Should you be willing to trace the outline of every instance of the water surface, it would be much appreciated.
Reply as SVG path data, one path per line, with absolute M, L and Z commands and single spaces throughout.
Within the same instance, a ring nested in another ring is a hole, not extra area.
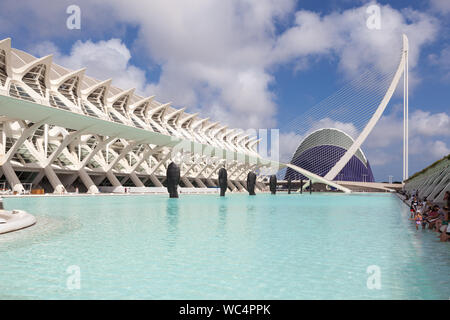
M 6 209 L 23 209 L 37 216 L 38 224 L 30 228 L 0 236 L 0 298 L 41 299 L 336 299 L 450 299 L 450 273 L 449 244 L 439 242 L 435 232 L 416 230 L 408 220 L 408 209 L 392 194 L 330 194 L 278 195 L 260 194 L 254 197 L 240 194 L 220 198 L 215 195 L 183 195 L 178 199 L 169 199 L 165 196 L 110 196 L 11 198 L 5 199 Z M 376 266 L 380 272 L 380 289 L 368 289 L 368 266 Z M 70 266 L 80 269 L 80 289 L 69 289 L 74 284 Z

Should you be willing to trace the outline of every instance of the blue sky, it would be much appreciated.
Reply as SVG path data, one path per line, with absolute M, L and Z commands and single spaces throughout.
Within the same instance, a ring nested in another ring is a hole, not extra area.
M 410 71 L 411 84 L 410 95 L 410 174 L 449 153 L 450 49 L 450 0 L 412 1 L 338 1 L 246 0 L 189 2 L 183 1 L 109 1 L 107 6 L 102 1 L 77 1 L 81 10 L 81 30 L 69 30 L 66 26 L 67 14 L 66 9 L 73 1 L 16 1 L 4 0 L 0 14 L 0 38 L 11 37 L 13 47 L 38 55 L 53 54 L 55 62 L 70 68 L 88 67 L 87 74 L 100 79 L 113 78 L 113 83 L 124 89 L 134 87 L 144 95 L 155 94 L 161 102 L 171 101 L 177 106 L 186 106 L 188 111 L 197 112 L 236 127 L 249 128 L 279 128 L 281 133 L 281 159 L 287 161 L 302 137 L 298 132 L 288 132 L 286 127 L 291 121 L 356 77 L 370 65 L 374 68 L 395 68 L 401 44 L 401 33 L 406 32 L 411 44 Z M 402 168 L 401 139 L 402 113 L 398 109 L 402 102 L 400 95 L 396 93 L 379 124 L 362 147 L 373 167 L 376 180 L 385 181 L 388 175 L 393 175 L 395 180 L 401 179 Z M 381 30 L 369 30 L 365 24 L 368 15 L 365 9 L 374 3 L 381 8 Z

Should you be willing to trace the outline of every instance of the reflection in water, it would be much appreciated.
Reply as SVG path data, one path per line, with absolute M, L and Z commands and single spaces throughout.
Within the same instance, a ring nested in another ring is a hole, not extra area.
M 226 223 L 227 217 L 227 199 L 225 198 L 220 198 L 220 204 L 218 208 L 218 236 L 220 237 L 224 236 L 225 232 Z
M 250 196 L 248 198 L 249 203 L 247 203 L 246 208 L 245 225 L 245 229 L 247 234 L 250 235 L 253 233 L 253 227 L 255 222 L 255 218 L 257 213 L 257 207 L 254 200 L 257 198 Z
M 255 205 L 251 204 L 247 204 L 246 209 L 246 213 L 252 215 L 256 212 L 256 208 Z
M 271 205 L 268 212 L 270 216 L 276 215 L 277 211 L 277 209 L 276 205 L 272 205 L 272 207 Z
M 217 232 L 216 237 L 218 240 L 217 248 L 216 249 L 219 254 L 225 254 L 227 250 L 228 246 L 227 231 L 226 224 L 227 226 L 227 220 L 229 201 L 228 203 L 227 198 L 222 197 L 218 200 L 219 204 L 217 208 L 218 212 L 218 217 Z
M 75 231 L 79 230 L 82 226 L 81 222 L 77 219 L 73 218 L 37 216 L 36 224 L 30 227 L 13 232 L 2 234 L 0 238 L 0 252 L 33 245 L 38 245 L 45 242 L 54 240 L 59 237 L 66 236 Z
M 175 244 L 177 236 L 179 213 L 179 200 L 175 198 L 169 198 L 166 202 L 166 211 L 167 227 L 168 235 L 167 242 L 170 247 L 173 247 Z

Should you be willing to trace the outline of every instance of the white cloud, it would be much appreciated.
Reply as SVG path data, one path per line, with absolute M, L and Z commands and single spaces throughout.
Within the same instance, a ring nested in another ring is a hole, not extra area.
M 427 111 L 417 110 L 410 114 L 409 125 L 409 137 L 413 138 L 418 136 L 422 137 L 446 137 L 450 136 L 450 116 L 446 113 L 442 112 L 433 114 Z M 367 139 L 365 145 L 372 148 L 381 147 L 385 147 L 394 144 L 403 139 L 403 111 L 399 109 L 399 106 L 395 106 L 390 114 L 383 115 Z
M 356 139 L 358 135 L 358 131 L 354 124 L 352 123 L 346 123 L 338 121 L 335 121 L 329 118 L 324 118 L 314 123 L 312 127 L 308 132 L 308 134 L 316 130 L 324 128 L 334 128 L 343 131 L 354 139 Z
M 403 139 L 403 113 L 402 106 L 396 105 L 392 107 L 392 112 L 388 114 L 384 114 L 380 119 L 366 140 L 364 144 L 364 148 L 384 148 L 396 143 L 397 143 Z
M 441 158 L 446 155 L 450 154 L 450 150 L 446 142 L 438 139 L 431 139 L 421 136 L 415 136 L 410 140 L 409 147 L 409 154 L 415 157 L 419 157 L 430 160 L 435 160 Z
M 417 63 L 421 47 L 435 38 L 438 28 L 438 21 L 429 15 L 408 9 L 401 11 L 394 9 L 387 5 L 381 6 L 381 30 L 369 30 L 364 23 L 368 16 L 366 12 L 368 4 L 361 7 L 323 16 L 318 13 L 306 11 L 298 11 L 296 15 L 295 26 L 289 29 L 280 36 L 274 51 L 275 58 L 282 62 L 288 60 L 311 55 L 323 55 L 337 58 L 340 69 L 347 75 L 353 77 L 359 75 L 370 66 L 386 71 L 393 70 L 398 62 L 402 44 L 400 38 L 401 34 L 405 33 L 409 37 L 410 53 L 409 58 L 410 68 L 414 68 Z
M 397 162 L 401 161 L 401 155 L 380 149 L 376 149 L 378 150 L 366 150 L 364 151 L 368 159 L 371 166 L 382 166 L 390 163 Z
M 410 162 L 420 163 L 424 166 L 450 153 L 449 145 L 447 145 L 450 134 L 450 118 L 448 114 L 444 113 L 432 113 L 423 111 L 419 109 L 410 114 L 409 129 L 409 150 Z M 380 166 L 393 163 L 399 163 L 403 156 L 403 117 L 402 106 L 396 105 L 390 114 L 383 115 L 363 145 L 363 149 L 367 154 L 367 156 L 372 166 Z
M 416 110 L 416 111 L 412 113 L 409 125 L 410 127 L 410 134 L 414 136 L 414 135 L 435 136 L 450 136 L 450 116 L 445 113 L 438 113 L 432 114 L 429 112 L 420 110 Z
M 42 56 L 49 54 L 53 54 L 53 58 L 55 62 L 65 67 L 76 70 L 87 67 L 86 74 L 100 80 L 104 80 L 112 78 L 114 85 L 125 90 L 131 88 L 135 88 L 140 94 L 147 92 L 146 85 L 145 71 L 138 68 L 130 64 L 131 54 L 128 48 L 118 39 L 111 39 L 107 41 L 100 41 L 96 43 L 89 41 L 84 42 L 78 41 L 74 44 L 69 55 L 61 54 L 55 45 L 51 42 L 43 42 L 31 50 L 35 55 Z
M 430 0 L 430 3 L 431 7 L 433 10 L 444 14 L 449 13 L 450 13 L 450 1 L 446 0 Z
M 440 158 L 449 154 L 450 154 L 450 149 L 444 141 L 437 140 L 432 142 L 430 147 L 429 150 L 435 158 Z
M 290 0 L 276 1 L 272 0 L 250 1 L 215 1 L 193 3 L 185 1 L 154 1 L 146 3 L 141 1 L 113 1 L 109 4 L 116 9 L 121 19 L 141 26 L 137 46 L 148 52 L 161 68 L 161 75 L 158 83 L 152 84 L 151 89 L 160 99 L 173 101 L 177 105 L 185 106 L 234 126 L 246 128 L 271 127 L 275 125 L 276 106 L 274 96 L 269 87 L 273 78 L 267 70 L 269 60 L 267 56 L 273 43 L 275 28 L 275 21 L 283 17 L 292 10 L 294 2 Z
M 423 111 L 419 109 L 410 114 L 409 125 L 409 135 L 410 139 L 417 137 L 446 137 L 450 136 L 450 118 L 448 114 L 444 113 L 434 113 Z M 386 147 L 397 143 L 403 139 L 403 113 L 399 106 L 395 106 L 390 114 L 383 115 L 371 133 L 366 141 L 365 146 L 372 148 Z
M 280 147 L 279 145 L 280 153 L 280 161 L 285 163 L 289 163 L 291 160 L 297 148 L 301 142 L 304 138 L 304 136 L 298 135 L 298 134 L 294 132 L 291 132 L 287 133 L 280 133 L 279 137 L 280 141 Z
M 41 57 L 46 56 L 52 54 L 54 60 L 58 58 L 61 54 L 59 49 L 56 44 L 50 41 L 44 41 L 37 44 L 33 47 L 30 49 L 30 53 L 38 57 Z
M 450 45 L 449 47 L 448 45 L 443 48 L 439 54 L 431 53 L 428 57 L 429 62 L 433 65 L 438 67 L 439 71 L 444 73 L 444 79 L 448 80 L 449 78 L 450 80 Z

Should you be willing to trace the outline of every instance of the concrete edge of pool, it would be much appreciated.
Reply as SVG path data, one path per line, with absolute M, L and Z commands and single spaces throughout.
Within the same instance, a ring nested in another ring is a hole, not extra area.
M 22 210 L 14 210 L 10 211 L 4 210 L 0 210 L 0 234 L 2 234 L 15 231 L 29 227 L 36 223 L 36 218 L 32 215 Z

